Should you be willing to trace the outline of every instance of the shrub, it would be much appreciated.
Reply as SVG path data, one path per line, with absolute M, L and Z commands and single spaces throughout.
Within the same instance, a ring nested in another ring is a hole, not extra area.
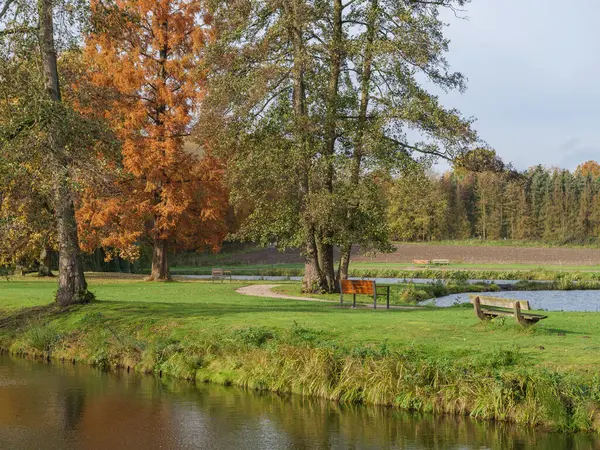
M 39 352 L 49 354 L 60 340 L 61 336 L 53 326 L 36 323 L 30 323 L 28 331 L 26 333 L 26 342 L 29 347 Z
M 233 337 L 234 341 L 240 342 L 247 346 L 261 347 L 268 341 L 275 338 L 275 334 L 270 330 L 265 327 L 248 327 L 246 328 L 238 329 L 233 332 Z

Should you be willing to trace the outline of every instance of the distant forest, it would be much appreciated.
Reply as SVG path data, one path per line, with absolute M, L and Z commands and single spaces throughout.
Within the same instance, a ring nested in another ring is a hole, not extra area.
M 592 241 L 600 235 L 600 165 L 593 160 L 579 165 L 575 171 L 535 166 L 522 173 L 503 166 L 500 170 L 469 171 L 459 168 L 440 175 L 416 169 L 398 178 L 388 185 L 388 219 L 393 240 L 422 241 L 446 239 L 468 239 L 477 238 L 489 240 L 508 239 L 527 239 L 569 243 Z

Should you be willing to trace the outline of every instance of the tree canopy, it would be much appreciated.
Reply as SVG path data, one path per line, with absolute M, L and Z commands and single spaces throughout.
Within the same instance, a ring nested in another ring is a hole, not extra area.
M 151 279 L 169 279 L 167 253 L 169 248 L 218 249 L 226 233 L 227 192 L 222 182 L 223 166 L 207 149 L 185 148 L 185 139 L 196 116 L 203 93 L 204 75 L 198 68 L 202 61 L 204 47 L 212 38 L 211 18 L 199 2 L 186 0 L 132 1 L 114 2 L 92 1 L 92 30 L 86 40 L 85 59 L 89 68 L 89 83 L 105 96 L 100 104 L 102 114 L 111 124 L 122 143 L 122 159 L 112 175 L 114 180 L 109 192 L 87 191 L 79 214 L 84 246 L 90 250 L 100 245 L 112 249 L 125 258 L 137 258 L 139 241 L 147 237 L 152 241 L 154 249 Z

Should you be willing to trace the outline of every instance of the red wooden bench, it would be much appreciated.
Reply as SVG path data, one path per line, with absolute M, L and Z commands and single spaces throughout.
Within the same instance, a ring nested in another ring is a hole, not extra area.
M 428 265 L 430 264 L 430 260 L 412 260 L 413 264 L 418 265 Z
M 390 309 L 390 286 L 379 286 L 385 289 L 385 292 L 377 292 L 377 286 L 375 281 L 361 280 L 340 280 L 340 306 L 343 306 L 343 298 L 344 294 L 353 294 L 353 308 L 356 308 L 356 295 L 359 294 L 369 295 L 373 297 L 374 310 L 377 306 L 377 299 L 378 295 L 386 295 L 386 309 Z

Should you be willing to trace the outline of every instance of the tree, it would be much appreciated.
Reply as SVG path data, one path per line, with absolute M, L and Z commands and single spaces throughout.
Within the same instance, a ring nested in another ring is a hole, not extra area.
M 591 160 L 585 162 L 578 165 L 575 171 L 575 174 L 585 177 L 589 175 L 595 179 L 600 178 L 600 165 L 595 161 Z
M 104 113 L 122 142 L 122 165 L 114 173 L 114 192 L 87 192 L 83 208 L 79 213 L 86 247 L 91 250 L 97 245 L 111 248 L 123 257 L 132 259 L 138 256 L 138 244 L 148 235 L 153 245 L 151 280 L 169 280 L 168 251 L 179 248 L 210 249 L 217 250 L 226 234 L 227 193 L 221 181 L 224 167 L 206 148 L 186 147 L 184 138 L 189 135 L 190 127 L 198 114 L 203 92 L 203 74 L 198 70 L 206 43 L 212 39 L 211 19 L 200 2 L 188 0 L 127 0 L 123 1 L 92 1 L 92 31 L 87 38 L 85 53 L 91 69 L 90 83 L 106 93 Z
M 445 109 L 420 83 L 420 76 L 445 89 L 463 89 L 464 81 L 462 75 L 448 71 L 444 57 L 448 42 L 443 36 L 443 25 L 438 16 L 439 8 L 465 4 L 461 1 L 409 2 L 363 0 L 358 2 L 286 0 L 279 2 L 249 1 L 217 6 L 215 14 L 221 34 L 212 51 L 214 67 L 208 79 L 207 108 L 216 112 L 227 111 L 229 115 L 211 130 L 200 128 L 198 134 L 219 134 L 220 146 L 232 160 L 230 178 L 234 200 L 253 198 L 253 212 L 241 231 L 244 237 L 265 243 L 275 241 L 282 247 L 294 245 L 302 247 L 306 259 L 304 290 L 335 291 L 338 285 L 336 278 L 346 276 L 352 243 L 372 243 L 380 249 L 390 245 L 380 239 L 386 224 L 382 216 L 364 214 L 369 204 L 356 194 L 372 192 L 375 186 L 373 174 L 379 172 L 387 177 L 411 161 L 424 162 L 434 157 L 452 157 L 470 147 L 476 139 L 469 120 L 463 118 L 458 111 Z M 343 254 L 337 277 L 334 270 L 333 246 L 340 246 Z M 420 136 L 411 141 L 405 133 L 408 128 L 416 129 Z M 276 195 L 264 185 L 278 188 Z
M 477 148 L 459 155 L 454 162 L 454 167 L 459 170 L 464 170 L 472 172 L 491 172 L 500 173 L 505 171 L 507 167 L 502 160 L 493 149 Z
M 501 238 L 503 223 L 504 224 L 502 195 L 503 185 L 502 174 L 487 171 L 476 174 L 476 179 L 475 190 L 477 201 L 476 205 L 478 214 L 477 217 L 477 228 L 480 238 L 485 239 L 496 240 Z
M 51 261 L 52 253 L 56 247 L 56 227 L 54 221 L 54 212 L 51 205 L 52 193 L 45 181 L 45 175 L 26 163 L 17 165 L 14 159 L 0 169 L 0 234 L 2 238 L 0 242 L 0 266 L 22 266 L 31 267 L 38 264 L 38 276 L 53 276 L 51 269 Z M 4 109 L 0 105 L 0 112 Z
M 7 158 L 25 161 L 45 174 L 45 179 L 52 188 L 52 207 L 56 218 L 59 253 L 59 285 L 55 299 L 62 306 L 91 300 L 93 296 L 88 290 L 81 263 L 74 205 L 75 191 L 73 182 L 77 177 L 80 170 L 86 163 L 89 152 L 100 144 L 102 131 L 98 124 L 87 120 L 62 101 L 57 60 L 57 48 L 55 38 L 54 15 L 61 13 L 67 25 L 60 35 L 62 44 L 71 35 L 70 30 L 76 27 L 72 20 L 79 11 L 77 2 L 66 1 L 59 4 L 49 0 L 39 0 L 35 2 L 20 0 L 5 0 L 0 3 L 0 31 L 2 64 L 13 65 L 19 69 L 19 74 L 25 74 L 28 82 L 26 93 L 17 91 L 4 80 L 5 96 L 5 107 L 10 115 L 1 117 L 2 123 L 0 141 L 1 154 Z M 31 64 L 31 54 L 40 54 L 38 65 Z
M 389 193 L 390 201 L 388 212 L 388 218 L 393 239 L 408 241 L 428 241 L 442 238 L 447 228 L 448 204 L 438 178 L 427 174 L 422 167 L 416 167 L 394 181 Z

